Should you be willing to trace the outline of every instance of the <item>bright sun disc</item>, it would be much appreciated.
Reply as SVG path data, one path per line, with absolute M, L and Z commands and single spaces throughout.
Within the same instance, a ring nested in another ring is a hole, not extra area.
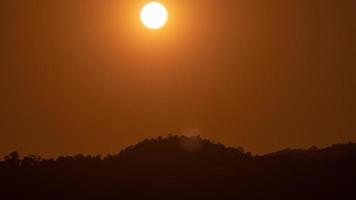
M 153 2 L 146 4 L 143 8 L 141 12 L 141 20 L 144 25 L 148 28 L 153 29 L 158 29 L 164 26 L 166 23 L 168 19 L 168 13 L 165 7 L 161 4 L 157 2 Z

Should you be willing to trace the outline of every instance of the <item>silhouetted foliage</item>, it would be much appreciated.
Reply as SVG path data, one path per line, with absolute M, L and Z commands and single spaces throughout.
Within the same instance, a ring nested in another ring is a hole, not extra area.
M 0 199 L 120 199 L 265 199 L 355 199 L 356 181 L 356 144 L 340 144 L 322 149 L 312 147 L 306 150 L 296 149 L 288 149 L 261 156 L 254 156 L 240 148 L 228 148 L 221 144 L 214 143 L 198 136 L 189 137 L 169 135 L 168 137 L 159 137 L 155 139 L 147 139 L 135 145 L 129 147 L 116 154 L 103 157 L 79 155 L 73 156 L 62 156 L 56 159 L 43 159 L 38 156 L 30 155 L 21 159 L 18 153 L 14 152 L 5 157 L 0 163 Z
M 15 168 L 19 167 L 21 160 L 20 162 L 20 157 L 18 152 L 16 151 L 13 152 L 4 157 L 4 164 L 3 162 L 4 167 L 12 169 L 17 169 Z

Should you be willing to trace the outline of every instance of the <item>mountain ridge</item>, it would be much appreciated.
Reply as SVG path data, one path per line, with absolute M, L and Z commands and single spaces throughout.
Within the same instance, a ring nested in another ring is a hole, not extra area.
M 5 199 L 76 199 L 195 199 L 299 199 L 349 199 L 355 197 L 354 190 L 356 186 L 356 144 L 352 143 L 335 145 L 321 149 L 314 147 L 307 149 L 287 149 L 264 155 L 252 155 L 241 148 L 228 148 L 221 144 L 212 142 L 199 136 L 170 136 L 147 139 L 128 147 L 116 154 L 103 157 L 78 155 L 74 156 L 62 156 L 55 159 L 43 159 L 37 156 L 27 156 L 21 159 L 18 153 L 14 152 L 5 157 L 5 161 L 0 161 L 0 198 Z

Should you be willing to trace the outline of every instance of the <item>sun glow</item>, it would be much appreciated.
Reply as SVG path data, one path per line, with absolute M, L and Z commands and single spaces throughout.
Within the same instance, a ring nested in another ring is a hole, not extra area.
M 167 23 L 168 17 L 168 13 L 166 8 L 161 4 L 157 2 L 151 2 L 147 4 L 146 4 L 141 11 L 141 20 L 142 22 L 147 28 L 152 29 L 157 29 L 161 28 Z

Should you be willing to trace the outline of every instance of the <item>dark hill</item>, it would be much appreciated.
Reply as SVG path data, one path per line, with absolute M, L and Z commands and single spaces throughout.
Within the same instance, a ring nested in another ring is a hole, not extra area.
M 202 162 L 214 162 L 235 161 L 252 157 L 249 153 L 245 153 L 242 148 L 227 148 L 221 144 L 214 143 L 199 136 L 194 136 L 190 137 L 184 136 L 169 136 L 165 138 L 159 137 L 155 139 L 147 139 L 135 145 L 129 147 L 120 152 L 117 156 L 117 159 L 127 162 L 149 163 L 156 164 L 154 163 L 184 162 L 188 162 L 190 161 L 195 163 Z
M 270 199 L 355 199 L 356 179 L 356 144 L 341 144 L 322 149 L 314 147 L 306 150 L 289 149 L 262 156 L 253 156 L 240 148 L 227 148 L 223 145 L 214 143 L 201 137 L 169 136 L 164 138 L 148 139 L 127 148 L 115 155 L 109 155 L 103 158 L 99 156 L 64 156 L 57 159 L 42 159 L 37 156 L 30 156 L 20 159 L 16 152 L 9 155 L 0 164 L 0 199 L 125 199 Z

